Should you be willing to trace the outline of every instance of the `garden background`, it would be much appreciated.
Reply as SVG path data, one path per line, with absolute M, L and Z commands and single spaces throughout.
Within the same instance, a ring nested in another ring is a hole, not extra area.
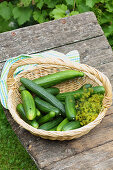
M 38 24 L 52 20 L 74 15 L 88 11 L 93 11 L 95 14 L 97 18 L 98 22 L 101 26 L 113 50 L 113 0 L 10 0 L 6 1 L 0 0 L 0 33 L 32 25 Z M 34 163 L 23 147 L 20 143 L 18 139 L 12 130 L 7 120 L 1 105 L 0 106 L 0 169 L 8 169 L 6 170 L 13 169 L 22 169 L 33 170 L 37 169 Z

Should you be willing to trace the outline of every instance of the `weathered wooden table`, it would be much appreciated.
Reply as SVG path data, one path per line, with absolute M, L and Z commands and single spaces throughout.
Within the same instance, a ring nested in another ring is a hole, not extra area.
M 112 50 L 101 28 L 98 24 L 95 16 L 91 11 L 86 13 L 77 15 L 54 21 L 49 22 L 12 31 L 5 33 L 0 34 L 0 69 L 2 69 L 5 61 L 10 57 L 13 57 L 23 53 L 28 54 L 54 49 L 60 52 L 66 53 L 72 50 L 77 49 L 80 53 L 81 63 L 85 63 L 92 66 L 96 68 L 102 72 L 107 75 L 113 86 L 113 61 Z M 13 120 L 8 111 L 6 111 L 7 118 L 11 125 L 13 129 L 26 149 L 33 159 L 39 169 L 50 170 L 87 170 L 113 170 L 113 113 L 112 109 L 113 107 L 112 105 L 104 118 L 101 123 L 86 135 L 78 139 L 69 141 L 62 141 L 64 142 L 45 140 L 34 136 L 27 131 L 22 128 Z

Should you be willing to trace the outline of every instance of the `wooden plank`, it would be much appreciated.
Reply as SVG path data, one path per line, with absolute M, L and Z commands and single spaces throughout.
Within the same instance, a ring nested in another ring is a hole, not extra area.
M 113 103 L 112 101 L 112 106 L 107 110 L 106 115 L 109 115 L 113 113 Z
M 54 164 L 52 164 L 49 166 L 44 168 L 44 170 L 70 170 L 68 169 L 75 170 L 95 170 L 94 166 L 95 167 L 99 170 L 111 170 L 113 169 L 113 141 L 110 142 L 105 144 L 89 150 L 85 152 L 67 158 L 59 161 Z M 103 169 L 103 165 L 104 165 L 106 166 L 107 167 Z M 91 140 L 90 142 L 92 142 Z M 99 168 L 98 166 L 99 164 Z M 108 166 L 108 169 L 107 168 Z
M 7 116 L 8 120 L 11 124 L 13 129 L 26 149 L 34 159 L 37 163 L 40 168 L 45 168 L 43 167 L 47 166 L 51 169 L 49 166 L 49 165 L 53 164 L 57 161 L 59 161 L 65 158 L 67 158 L 71 156 L 76 155 L 80 153 L 85 151 L 90 150 L 90 149 L 111 141 L 113 140 L 113 134 L 112 136 L 113 130 L 113 113 L 113 109 L 112 112 L 102 120 L 102 122 L 86 135 L 79 138 L 75 140 L 68 141 L 64 141 L 60 142 L 61 141 L 55 141 L 45 140 L 38 137 L 36 137 L 31 134 L 24 129 L 18 126 L 16 122 L 13 120 L 9 114 L 9 112 L 7 112 Z
M 113 170 L 113 158 L 109 158 L 111 159 L 108 159 L 104 161 L 99 163 L 92 167 L 93 170 Z
M 111 83 L 111 84 L 113 88 L 113 62 L 109 62 L 111 63 L 105 63 L 107 64 L 100 65 L 100 68 L 98 65 L 97 69 L 105 74 L 109 79 Z
M 105 36 L 100 36 L 102 37 L 91 38 L 93 39 L 83 41 L 76 43 L 71 44 L 56 48 L 54 49 L 57 51 L 65 53 L 65 54 L 73 50 L 78 50 L 78 51 L 80 54 L 80 59 L 81 63 L 87 64 L 97 68 L 97 67 L 106 63 L 112 62 L 113 60 L 113 52 Z
M 95 37 L 103 35 L 103 32 L 101 28 L 97 22 L 97 20 L 93 12 L 87 12 L 85 13 L 65 18 L 40 24 L 35 25 L 24 28 L 22 28 L 8 32 L 0 34 L 0 61 L 3 57 L 3 61 L 11 56 L 16 56 L 23 53 L 35 53 L 37 52 L 46 50 L 61 46 L 75 42 L 78 42 L 82 40 L 89 39 L 93 37 Z
M 61 52 L 65 54 L 71 51 L 76 49 L 80 53 L 80 57 L 81 63 L 87 64 L 92 66 L 96 68 L 101 65 L 106 63 L 113 62 L 113 53 L 109 44 L 105 37 L 106 36 L 101 36 L 99 37 L 93 38 L 89 40 L 87 40 L 80 42 L 71 44 L 56 48 L 54 50 Z M 0 59 L 2 61 L 4 60 L 5 56 L 4 57 Z M 30 52 L 29 54 L 31 54 Z

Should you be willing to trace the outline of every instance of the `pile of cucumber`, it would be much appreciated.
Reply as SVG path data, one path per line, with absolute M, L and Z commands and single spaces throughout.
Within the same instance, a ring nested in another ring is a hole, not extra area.
M 83 77 L 85 73 L 73 70 L 65 70 L 67 71 L 63 71 L 51 74 L 38 78 L 39 79 L 30 80 L 26 78 L 20 78 L 20 82 L 23 84 L 19 87 L 19 90 L 21 94 L 22 103 L 18 104 L 16 108 L 21 118 L 26 122 L 35 128 L 44 129 L 42 130 L 51 131 L 66 131 L 76 129 L 81 127 L 80 122 L 76 120 L 76 114 L 75 101 L 81 97 L 84 92 L 84 88 L 86 89 L 90 88 L 92 94 L 104 94 L 105 90 L 103 86 L 98 86 L 94 87 L 93 88 L 91 84 L 87 84 L 82 87 L 78 90 L 70 92 L 60 93 L 59 89 L 55 87 L 51 87 L 62 82 L 79 77 Z

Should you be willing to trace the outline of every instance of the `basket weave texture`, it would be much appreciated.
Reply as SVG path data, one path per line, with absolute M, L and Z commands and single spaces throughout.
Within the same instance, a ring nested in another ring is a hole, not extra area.
M 102 118 L 104 117 L 107 110 L 110 106 L 112 103 L 112 88 L 108 78 L 105 75 L 94 68 L 90 66 L 84 64 L 68 62 L 61 59 L 55 58 L 28 58 L 26 59 L 20 60 L 14 63 L 11 67 L 9 71 L 7 80 L 8 92 L 8 108 L 13 118 L 19 125 L 27 130 L 34 135 L 39 136 L 46 139 L 55 140 L 61 140 L 61 141 L 65 140 L 69 140 L 80 137 L 86 134 L 97 125 L 101 122 Z M 85 76 L 81 78 L 76 78 L 72 80 L 67 81 L 57 85 L 54 87 L 58 87 L 60 90 L 60 92 L 64 92 L 76 90 L 78 89 L 85 84 L 88 83 L 92 84 L 94 86 L 100 85 L 104 86 L 105 90 L 105 95 L 103 101 L 103 109 L 95 120 L 87 125 L 82 127 L 78 129 L 67 131 L 47 131 L 39 129 L 37 129 L 28 124 L 24 121 L 21 119 L 16 110 L 16 108 L 17 104 L 21 103 L 21 96 L 19 92 L 19 86 L 21 85 L 20 81 L 20 77 L 23 77 L 28 78 L 32 80 L 39 77 L 50 74 L 60 71 L 68 70 L 72 70 L 70 69 L 81 71 L 85 73 Z M 33 68 L 34 69 L 30 70 L 24 71 L 17 76 L 15 80 L 13 77 L 14 71 L 15 71 L 17 67 L 28 64 L 36 64 L 37 62 L 38 66 Z

